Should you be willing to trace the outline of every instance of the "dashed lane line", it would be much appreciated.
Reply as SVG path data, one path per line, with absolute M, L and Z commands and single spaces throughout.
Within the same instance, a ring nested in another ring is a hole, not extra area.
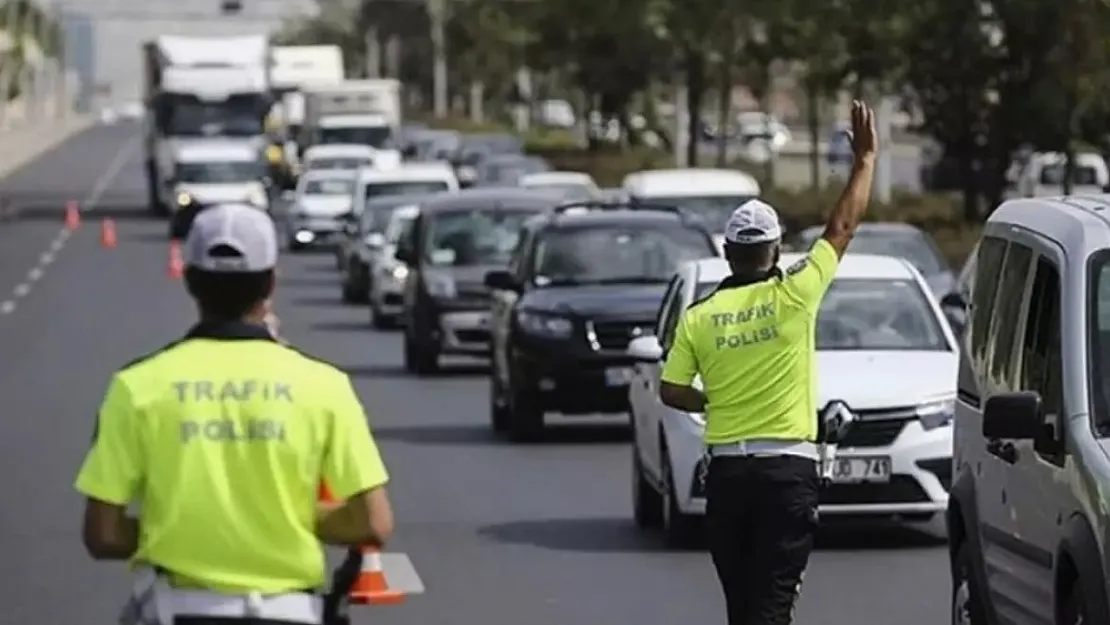
M 23 281 L 15 286 L 9 298 L 0 302 L 0 316 L 9 315 L 16 311 L 19 301 L 24 298 L 33 290 L 33 286 L 40 281 L 72 236 L 73 232 L 63 226 L 39 256 L 35 265 L 29 269 Z M 96 204 L 122 170 L 127 160 L 140 144 L 140 140 L 136 139 L 129 142 L 120 149 L 104 171 L 96 180 L 88 195 L 80 203 L 82 215 L 96 209 Z

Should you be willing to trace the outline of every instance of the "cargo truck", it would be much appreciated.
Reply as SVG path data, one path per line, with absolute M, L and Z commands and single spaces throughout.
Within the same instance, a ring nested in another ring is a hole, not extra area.
M 264 124 L 272 104 L 270 76 L 272 55 L 266 35 L 229 37 L 191 37 L 166 35 L 143 44 L 146 118 L 144 159 L 150 209 L 160 214 L 166 214 L 174 208 L 173 191 L 177 167 L 175 142 L 206 137 L 233 137 L 257 142 L 261 161 L 266 142 Z
M 346 78 L 341 47 L 334 45 L 316 45 L 312 46 L 277 46 L 272 48 L 273 62 L 271 77 L 274 94 L 279 100 L 272 111 L 275 130 L 271 135 L 273 143 L 267 155 L 274 178 L 285 188 L 290 188 L 295 182 L 295 169 L 299 164 L 296 143 L 303 126 L 305 111 L 305 90 L 316 88 L 328 88 L 341 84 Z
M 305 118 L 298 146 L 301 152 L 313 145 L 330 144 L 351 144 L 366 145 L 379 150 L 398 151 L 397 141 L 402 121 L 401 106 L 401 83 L 393 79 L 365 79 L 346 81 L 337 86 L 306 89 L 305 98 Z

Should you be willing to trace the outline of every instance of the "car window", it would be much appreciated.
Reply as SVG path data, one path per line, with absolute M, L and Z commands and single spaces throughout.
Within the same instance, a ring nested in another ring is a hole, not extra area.
M 684 311 L 682 305 L 682 293 L 685 287 L 685 281 L 679 277 L 674 286 L 674 291 L 671 304 L 667 311 L 662 328 L 662 332 L 660 343 L 663 349 L 667 350 L 673 345 L 675 333 L 680 319 Z
M 917 231 L 894 231 L 888 232 L 863 229 L 856 233 L 847 249 L 847 253 L 869 254 L 898 257 L 909 261 L 925 277 L 933 276 L 946 270 L 945 263 L 938 252 L 924 233 Z
M 651 197 L 637 198 L 642 202 L 648 204 L 675 206 L 702 219 L 711 230 L 722 231 L 729 217 L 736 208 L 754 196 L 748 195 L 716 196 L 704 196 L 688 195 L 690 196 Z
M 845 279 L 834 279 L 820 306 L 817 319 L 816 346 L 817 350 L 886 350 L 947 351 L 951 349 L 941 325 L 927 297 L 916 281 L 908 279 Z
M 429 230 L 425 242 L 424 255 L 432 265 L 447 266 L 507 265 L 512 253 L 516 248 L 523 223 L 534 215 L 534 211 L 501 207 L 497 208 L 478 208 L 467 211 L 451 211 L 430 216 Z
M 1020 321 L 1021 306 L 1033 256 L 1033 252 L 1029 247 L 1012 241 L 1008 247 L 1000 276 L 996 279 L 999 283 L 995 304 L 991 313 L 992 317 L 987 354 L 990 376 L 993 386 L 990 390 L 1004 390 L 1013 388 L 1014 363 L 1015 355 L 1020 355 L 1019 350 L 1015 349 L 1017 328 Z
M 1065 175 L 1065 167 L 1063 163 L 1046 165 L 1041 169 L 1040 178 L 1040 184 L 1047 186 L 1062 186 Z M 1080 166 L 1078 165 L 1074 167 L 1073 178 L 1073 185 L 1091 186 L 1098 185 L 1098 177 L 1096 169 L 1090 166 Z
M 317 157 L 309 160 L 307 169 L 312 170 L 335 169 L 342 170 L 351 170 L 372 165 L 372 160 L 368 158 L 346 157 Z
M 518 236 L 517 244 L 510 256 L 510 261 L 508 265 L 508 272 L 518 279 L 524 279 L 524 272 L 527 266 L 527 260 L 529 249 L 533 236 L 531 232 L 523 229 Z
M 181 163 L 177 165 L 175 175 L 177 181 L 182 183 L 205 184 L 236 183 L 260 180 L 264 175 L 263 166 L 259 163 L 244 161 L 216 161 L 212 162 L 197 162 Z
M 350 195 L 354 186 L 353 180 L 338 178 L 321 178 L 319 179 L 310 179 L 306 183 L 302 192 L 306 195 Z
M 971 317 L 967 332 L 971 356 L 977 363 L 982 363 L 985 358 L 990 330 L 991 314 L 998 291 L 999 282 L 998 277 L 1001 271 L 1006 249 L 1006 242 L 996 237 L 983 237 L 978 248 L 974 284 L 971 294 Z
M 681 262 L 714 256 L 716 251 L 701 230 L 671 225 L 638 225 L 606 225 L 558 228 L 546 231 L 540 239 L 534 261 L 534 273 L 537 286 L 564 284 L 594 284 L 636 282 L 667 283 Z
M 432 181 L 403 181 L 375 182 L 365 183 L 365 196 L 367 200 L 380 197 L 402 195 L 428 194 L 449 190 L 448 182 L 441 180 Z
M 1033 284 L 1028 301 L 1028 313 L 1022 347 L 1021 371 L 1019 377 L 1020 389 L 1033 390 L 1041 394 L 1046 414 L 1061 414 L 1063 409 L 1061 389 L 1062 376 L 1060 356 L 1061 329 L 1060 324 L 1061 299 L 1059 274 L 1055 266 L 1047 259 L 1042 257 L 1038 261 Z
M 677 275 L 672 278 L 662 299 L 656 317 L 654 332 L 661 342 L 664 332 L 665 323 L 671 307 L 676 296 L 675 286 L 682 279 Z

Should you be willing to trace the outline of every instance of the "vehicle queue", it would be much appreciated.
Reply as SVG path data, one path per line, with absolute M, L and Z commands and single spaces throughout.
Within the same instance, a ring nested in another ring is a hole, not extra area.
M 701 467 L 701 416 L 669 409 L 658 400 L 659 369 L 680 312 L 711 292 L 727 270 L 719 257 L 722 226 L 733 208 L 760 193 L 758 182 L 741 172 L 714 169 L 641 171 L 629 175 L 620 189 L 602 190 L 586 173 L 553 171 L 509 136 L 475 135 L 409 129 L 403 163 L 348 162 L 346 168 L 306 169 L 296 190 L 286 194 L 285 225 L 291 251 L 308 248 L 299 224 L 320 204 L 312 180 L 342 178 L 348 184 L 334 187 L 336 202 L 326 213 L 332 224 L 311 235 L 312 244 L 335 253 L 342 301 L 368 307 L 368 328 L 403 332 L 404 364 L 412 375 L 433 376 L 456 355 L 490 359 L 489 428 L 512 441 L 536 441 L 564 416 L 627 417 L 632 430 L 630 480 L 635 522 L 646 530 L 661 527 L 669 545 L 687 545 L 696 534 L 705 503 Z M 843 402 L 859 419 L 848 434 L 821 508 L 822 514 L 889 519 L 916 525 L 932 521 L 945 510 L 951 479 L 951 434 L 960 347 L 936 288 L 950 276 L 927 234 L 908 225 L 879 224 L 862 229 L 823 306 L 818 331 L 820 403 Z M 791 236 L 798 246 L 808 246 L 807 231 Z

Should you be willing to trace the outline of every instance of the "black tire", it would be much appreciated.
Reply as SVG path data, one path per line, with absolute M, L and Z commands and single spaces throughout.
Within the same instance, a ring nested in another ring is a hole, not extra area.
M 191 220 L 186 218 L 179 213 L 175 213 L 170 219 L 168 231 L 168 237 L 172 240 L 183 240 L 187 238 L 191 225 Z
M 663 492 L 659 509 L 661 513 L 665 542 L 669 547 L 684 549 L 694 545 L 701 532 L 702 527 L 700 518 L 683 512 L 678 508 L 677 499 L 677 488 L 674 482 L 672 469 L 664 447 L 661 455 L 663 459 L 662 482 Z
M 955 553 L 952 565 L 952 591 L 950 605 L 951 620 L 953 625 L 986 625 L 985 609 L 983 603 L 983 595 L 977 585 L 975 578 L 972 574 L 972 560 L 969 542 L 965 540 L 955 548 Z
M 414 332 L 406 331 L 404 343 L 404 356 L 405 366 L 408 371 L 420 376 L 433 375 L 439 371 L 439 354 L 435 347 L 422 342 L 414 337 Z
M 412 374 L 416 374 L 417 372 L 415 352 L 415 347 L 408 331 L 404 332 L 403 345 L 403 360 L 406 371 Z
M 511 381 L 508 391 L 507 432 L 511 440 L 515 442 L 537 442 L 543 439 L 545 431 L 544 422 L 544 410 L 539 397 L 536 393 L 517 389 Z
M 371 321 L 372 327 L 378 330 L 389 330 L 397 328 L 397 319 L 392 316 L 386 315 L 379 310 L 376 305 L 371 304 Z
M 662 523 L 662 496 L 647 479 L 643 469 L 642 463 L 634 441 L 632 447 L 632 485 L 633 515 L 635 523 L 638 527 L 646 529 L 659 527 Z
M 298 253 L 303 251 L 306 249 L 306 245 L 295 240 L 290 238 L 287 245 L 288 250 L 292 253 Z

